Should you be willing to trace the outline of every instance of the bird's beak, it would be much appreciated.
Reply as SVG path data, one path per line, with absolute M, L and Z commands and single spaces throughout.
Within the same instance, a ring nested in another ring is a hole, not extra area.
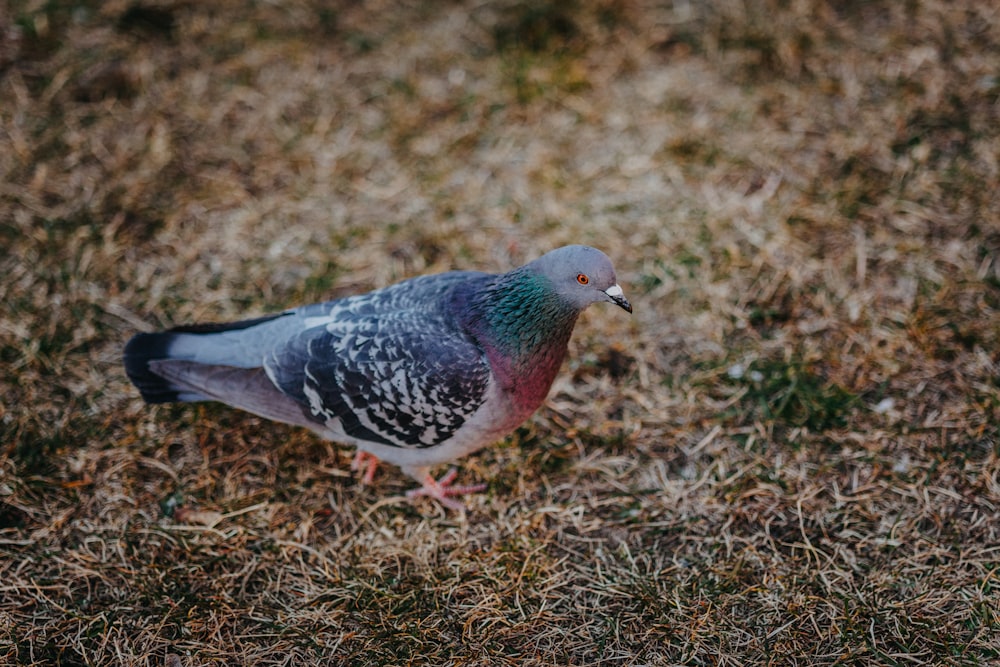
M 628 312 L 632 314 L 632 307 L 628 300 L 625 297 L 622 288 L 617 284 L 610 286 L 604 293 L 610 298 L 610 300 Z

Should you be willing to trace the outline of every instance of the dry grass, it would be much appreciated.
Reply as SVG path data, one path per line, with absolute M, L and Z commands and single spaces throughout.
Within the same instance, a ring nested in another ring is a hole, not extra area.
M 13 2 L 0 15 L 0 521 L 0 662 L 29 665 L 390 664 L 472 665 L 665 664 L 971 665 L 1000 660 L 1000 111 L 1000 12 L 977 0 L 872 3 L 758 0 L 651 4 L 630 0 L 564 3 L 121 2 Z M 346 472 L 350 452 L 301 432 L 215 406 L 144 406 L 118 363 L 122 344 L 135 330 L 259 313 L 448 268 L 502 269 L 570 240 L 595 244 L 614 257 L 636 315 L 594 308 L 581 320 L 567 366 L 546 407 L 509 440 L 462 462 L 462 481 L 489 480 L 464 519 L 399 497 L 411 482 L 392 469 L 363 489 Z

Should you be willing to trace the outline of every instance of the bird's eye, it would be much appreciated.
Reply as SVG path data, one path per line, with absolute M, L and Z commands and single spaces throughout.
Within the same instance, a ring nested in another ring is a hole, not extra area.
M 586 285 L 589 284 L 589 278 L 587 275 L 580 273 L 582 274 L 578 274 L 576 278 L 578 283 L 582 285 Z

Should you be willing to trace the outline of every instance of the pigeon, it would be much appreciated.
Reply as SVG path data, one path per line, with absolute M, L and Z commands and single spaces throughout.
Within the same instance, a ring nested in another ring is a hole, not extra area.
M 453 497 L 484 490 L 484 485 L 454 486 L 455 469 L 436 480 L 430 469 L 463 457 L 507 436 L 542 405 L 562 364 L 577 317 L 591 303 L 606 301 L 632 312 L 607 254 L 585 245 L 563 246 L 506 273 L 455 271 L 412 278 L 374 291 L 235 322 L 181 326 L 157 333 L 137 333 L 124 347 L 125 372 L 147 403 L 215 401 L 276 421 L 306 427 L 325 438 L 358 448 L 352 466 L 370 484 L 380 460 L 394 464 L 423 485 L 408 492 L 409 497 L 428 496 L 455 510 L 464 509 Z

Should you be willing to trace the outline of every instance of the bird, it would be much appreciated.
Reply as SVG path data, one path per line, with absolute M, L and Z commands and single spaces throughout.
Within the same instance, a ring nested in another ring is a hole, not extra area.
M 363 484 L 370 484 L 381 460 L 395 465 L 422 485 L 406 493 L 409 498 L 427 496 L 456 511 L 465 508 L 455 497 L 485 490 L 485 485 L 454 486 L 455 468 L 437 480 L 431 468 L 452 462 L 506 437 L 542 405 L 564 360 L 577 318 L 591 303 L 610 302 L 632 313 L 609 256 L 597 249 L 581 245 L 562 246 L 507 272 L 451 271 L 411 278 L 373 291 L 234 322 L 185 325 L 154 333 L 137 333 L 124 345 L 124 371 L 147 403 L 216 401 L 274 421 L 307 428 L 325 438 L 357 449 L 351 468 L 361 474 Z

